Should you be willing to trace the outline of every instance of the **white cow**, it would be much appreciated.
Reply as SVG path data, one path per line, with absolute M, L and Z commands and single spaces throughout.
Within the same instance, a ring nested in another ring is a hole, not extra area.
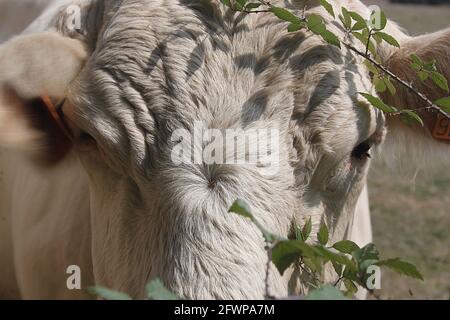
M 187 298 L 260 298 L 264 297 L 266 256 L 263 239 L 257 229 L 248 221 L 226 212 L 236 197 L 247 200 L 260 221 L 272 231 L 289 237 L 293 223 L 302 223 L 312 215 L 315 230 L 322 220 L 328 222 L 332 242 L 350 237 L 363 245 L 371 239 L 366 183 L 370 151 L 383 142 L 386 130 L 384 115 L 370 107 L 358 92 L 373 92 L 370 76 L 358 57 L 347 51 L 327 46 L 320 38 L 302 32 L 287 34 L 286 25 L 269 14 L 241 15 L 226 10 L 218 1 L 58 0 L 21 35 L 0 46 L 0 143 L 4 146 L 0 154 L 0 267 L 0 296 L 31 298 L 86 298 L 85 292 L 66 288 L 67 268 L 74 264 L 82 268 L 82 286 L 101 285 L 128 292 L 134 297 L 143 297 L 145 282 L 159 276 L 170 289 Z M 171 139 L 174 132 L 180 128 L 190 132 L 197 121 L 210 128 L 277 128 L 280 133 L 279 170 L 275 176 L 262 175 L 258 167 L 249 163 L 240 165 L 196 163 L 175 164 L 170 156 L 177 141 Z M 450 30 L 417 38 L 408 37 L 392 22 L 387 30 L 402 42 L 402 50 L 383 45 L 378 48 L 383 60 L 397 72 L 409 76 L 407 56 L 413 51 L 426 59 L 433 56 L 448 78 Z M 448 158 L 448 147 L 432 137 L 428 129 L 410 128 L 393 119 L 389 119 L 386 145 L 434 158 L 434 153 Z M 296 273 L 291 269 L 281 277 L 272 265 L 269 280 L 270 293 L 277 297 L 305 292 L 304 284 L 296 282 Z M 421 107 L 408 92 L 400 90 L 396 97 L 382 97 L 397 106 Z M 81 31 L 70 28 L 73 17 L 66 8 L 73 3 L 81 7 Z M 370 13 L 361 2 L 335 1 L 336 11 L 342 5 L 366 16 Z M 43 96 L 64 101 L 57 116 L 48 112 Z M 305 5 L 299 1 L 291 4 L 279 2 L 300 14 Z M 432 98 L 443 94 L 421 86 Z M 316 4 L 306 9 L 327 16 Z M 423 114 L 429 124 L 434 124 L 435 114 Z M 329 27 L 338 34 L 343 31 L 328 21 Z

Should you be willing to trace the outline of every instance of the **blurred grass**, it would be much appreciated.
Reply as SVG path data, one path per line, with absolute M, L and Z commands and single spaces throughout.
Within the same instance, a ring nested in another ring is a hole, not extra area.
M 420 282 L 403 277 L 388 271 L 383 272 L 381 284 L 381 297 L 389 299 L 450 299 L 450 166 L 443 168 L 438 172 L 433 174 L 403 175 L 397 174 L 380 163 L 374 163 L 369 176 L 370 201 L 374 235 L 374 241 L 384 257 L 403 257 L 415 263 L 424 274 L 425 282 Z M 377 4 L 386 12 L 387 16 L 397 22 L 412 34 L 418 34 L 435 31 L 450 26 L 450 6 L 432 6 L 392 4 L 386 1 L 365 0 L 365 4 Z M 410 288 L 414 296 L 408 293 Z

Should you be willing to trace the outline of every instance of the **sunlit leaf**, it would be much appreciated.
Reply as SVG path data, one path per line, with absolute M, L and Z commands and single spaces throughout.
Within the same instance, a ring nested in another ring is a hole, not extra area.
M 394 113 L 399 111 L 394 107 L 388 105 L 383 102 L 382 100 L 367 93 L 361 93 L 360 91 L 359 95 L 360 94 L 366 98 L 370 103 L 370 104 L 376 108 L 377 108 L 386 113 Z
M 413 278 L 418 279 L 423 281 L 424 280 L 422 274 L 420 273 L 415 265 L 409 262 L 403 260 L 399 258 L 393 258 L 395 259 L 390 259 L 377 262 L 379 266 L 385 266 L 399 273 Z

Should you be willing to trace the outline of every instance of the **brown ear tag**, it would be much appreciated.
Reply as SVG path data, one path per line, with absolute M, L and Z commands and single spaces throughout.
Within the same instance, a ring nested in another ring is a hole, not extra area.
M 446 140 L 450 143 L 450 120 L 446 118 L 442 115 L 438 114 L 436 118 L 436 120 L 433 131 L 432 132 L 434 138 L 440 140 Z

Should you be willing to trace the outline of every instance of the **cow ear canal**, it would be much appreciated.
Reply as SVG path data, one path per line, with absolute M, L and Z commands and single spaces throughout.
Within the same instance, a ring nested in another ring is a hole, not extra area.
M 352 154 L 351 154 L 353 158 L 360 160 L 365 160 L 372 157 L 371 151 L 372 147 L 372 143 L 369 141 L 367 140 L 359 144 L 353 149 Z

